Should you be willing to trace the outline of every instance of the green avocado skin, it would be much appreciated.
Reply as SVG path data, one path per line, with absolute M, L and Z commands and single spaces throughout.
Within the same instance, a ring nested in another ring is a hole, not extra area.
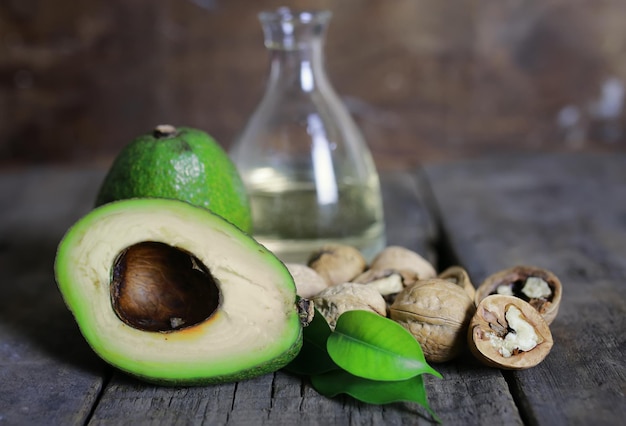
M 101 186 L 95 202 L 95 207 L 114 201 L 133 198 L 160 198 L 177 199 L 206 208 L 223 217 L 247 233 L 252 232 L 252 221 L 248 196 L 243 182 L 235 166 L 222 148 L 211 136 L 201 130 L 185 127 L 179 127 L 174 135 L 161 137 L 150 134 L 140 136 L 124 147 L 113 162 Z
M 157 376 L 138 375 L 130 371 L 124 371 L 128 374 L 145 382 L 163 386 L 199 386 L 214 385 L 249 380 L 263 375 L 272 373 L 281 369 L 291 362 L 298 354 L 302 348 L 303 340 L 302 328 L 298 337 L 294 342 L 292 346 L 281 355 L 268 362 L 252 368 L 240 371 L 235 374 L 209 377 L 200 377 L 196 379 L 167 379 Z
M 59 244 L 54 265 L 55 278 L 66 305 L 74 315 L 81 331 L 94 351 L 106 362 L 118 369 L 145 382 L 168 386 L 199 386 L 247 380 L 279 370 L 292 361 L 299 353 L 303 344 L 303 332 L 301 324 L 292 323 L 293 336 L 290 345 L 281 353 L 252 366 L 226 374 L 205 374 L 200 366 L 195 377 L 168 374 L 177 371 L 176 363 L 161 366 L 150 371 L 139 372 L 124 368 L 124 363 L 118 363 L 116 358 L 104 355 L 101 348 L 92 344 L 81 324 L 81 316 L 76 313 L 77 304 L 83 305 L 72 293 L 75 287 L 90 284 L 74 282 L 70 277 L 72 271 L 80 266 L 72 262 L 75 241 L 80 241 L 85 230 L 95 226 L 99 217 L 121 216 L 119 220 L 124 223 L 124 210 L 138 210 L 155 212 L 161 210 L 170 210 L 181 211 L 202 226 L 219 226 L 220 231 L 242 240 L 258 256 L 263 256 L 275 266 L 280 268 L 281 274 L 289 273 L 283 263 L 264 247 L 247 234 L 220 216 L 208 210 L 183 201 L 164 199 L 152 199 L 146 198 L 114 201 L 93 210 L 74 224 L 67 232 Z M 295 315 L 297 310 L 296 303 L 295 286 L 289 274 L 294 291 L 293 307 Z

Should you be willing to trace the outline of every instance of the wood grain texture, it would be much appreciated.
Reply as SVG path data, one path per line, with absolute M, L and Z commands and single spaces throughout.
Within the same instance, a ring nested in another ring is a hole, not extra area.
M 489 274 L 521 262 L 551 269 L 563 281 L 564 293 L 560 313 L 551 327 L 556 344 L 545 362 L 531 369 L 512 373 L 484 367 L 466 352 L 457 360 L 435 366 L 445 378 L 425 377 L 430 404 L 446 425 L 520 424 L 549 425 L 619 424 L 625 409 L 624 388 L 626 373 L 622 357 L 625 341 L 626 231 L 626 161 L 623 156 L 538 156 L 494 157 L 448 165 L 432 165 L 414 172 L 382 173 L 389 243 L 414 248 L 442 267 L 455 262 L 464 265 L 477 285 Z M 415 404 L 364 405 L 348 397 L 326 398 L 318 394 L 307 381 L 282 371 L 244 382 L 202 387 L 162 387 L 149 385 L 106 367 L 86 345 L 56 288 L 52 268 L 56 245 L 68 227 L 91 208 L 96 191 L 105 173 L 101 170 L 48 168 L 0 174 L 0 292 L 0 421 L 16 424 L 241 425 L 324 425 L 431 424 L 426 412 Z
M 528 157 L 524 156 L 492 158 L 446 167 L 426 167 L 426 173 L 432 188 L 441 223 L 456 260 L 467 268 L 476 284 L 492 273 L 521 263 L 551 269 L 563 282 L 563 297 L 558 317 L 550 327 L 556 344 L 548 358 L 536 368 L 504 374 L 525 420 L 529 424 L 561 425 L 582 424 L 620 424 L 626 414 L 625 382 L 626 368 L 622 358 L 626 342 L 626 257 L 626 158 L 622 155 Z
M 91 207 L 95 192 L 103 176 L 103 171 L 34 170 L 0 175 L 2 215 L 2 266 L 10 280 L 1 282 L 4 287 L 15 281 L 21 285 L 9 288 L 2 301 L 4 309 L 0 328 L 5 354 L 1 367 L 0 417 L 16 423 L 30 422 L 43 423 L 46 418 L 53 424 L 80 423 L 87 420 L 90 424 L 314 424 L 429 424 L 425 410 L 414 404 L 393 404 L 383 407 L 362 404 L 347 397 L 328 399 L 316 393 L 306 381 L 281 371 L 241 383 L 192 388 L 170 388 L 147 385 L 115 371 L 110 377 L 109 370 L 89 350 L 64 306 L 54 283 L 52 265 L 56 245 L 67 228 Z M 497 370 L 467 375 L 476 367 L 470 365 L 441 365 L 444 380 L 428 377 L 428 387 L 432 406 L 448 424 L 480 424 L 484 421 L 515 424 L 520 422 L 513 400 L 506 390 L 506 384 Z M 434 260 L 432 219 L 420 197 L 421 188 L 413 174 L 400 172 L 384 175 L 383 184 L 390 244 L 400 244 L 414 249 Z M 26 355 L 33 361 L 21 362 Z
M 158 424 L 290 425 L 294 424 L 321 425 L 352 424 L 413 424 L 426 421 L 426 413 L 414 404 L 398 404 L 381 409 L 375 406 L 368 406 L 345 397 L 331 399 L 323 397 L 312 389 L 307 380 L 281 371 L 239 383 L 187 389 L 152 387 L 135 381 L 121 374 L 116 374 L 102 396 L 91 420 L 92 424 L 103 424 L 122 421 L 125 425 L 146 423 Z M 385 211 L 390 244 L 402 244 L 417 251 L 434 260 L 434 254 L 428 242 L 432 228 L 428 212 L 418 198 L 419 190 L 416 179 L 409 173 L 393 173 L 385 176 L 382 182 L 386 206 L 391 206 Z M 150 407 L 149 414 L 143 409 L 137 407 Z
M 2 272 L 0 306 L 0 421 L 9 424 L 80 424 L 87 419 L 102 386 L 105 374 L 103 365 L 91 351 L 80 334 L 56 287 L 53 268 L 56 246 L 63 233 L 90 206 L 95 179 L 102 175 L 89 172 L 71 174 L 48 170 L 3 174 L 0 179 L 0 268 Z

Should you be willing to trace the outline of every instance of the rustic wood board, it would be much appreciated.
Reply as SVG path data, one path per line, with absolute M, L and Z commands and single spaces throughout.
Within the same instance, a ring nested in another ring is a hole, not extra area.
M 626 170 L 624 157 L 546 157 L 487 159 L 450 165 L 428 166 L 417 173 L 402 172 L 384 173 L 383 182 L 389 242 L 415 249 L 442 267 L 455 262 L 466 266 L 476 284 L 493 271 L 521 262 L 551 268 L 566 285 L 561 313 L 552 327 L 557 345 L 545 362 L 532 369 L 514 373 L 483 367 L 467 354 L 454 362 L 436 365 L 445 379 L 426 377 L 430 404 L 446 424 L 586 424 L 594 420 L 604 424 L 617 423 L 624 414 L 624 304 L 623 282 L 626 277 L 625 204 Z M 306 381 L 282 371 L 244 382 L 195 388 L 171 388 L 148 385 L 106 367 L 87 347 L 56 289 L 52 268 L 56 246 L 67 227 L 89 210 L 104 172 L 95 170 L 39 169 L 0 174 L 0 269 L 3 273 L 0 303 L 0 420 L 10 424 L 330 424 L 430 424 L 425 411 L 415 404 L 365 405 L 346 397 L 330 399 L 318 395 Z
M 0 285 L 0 424 L 81 424 L 87 419 L 103 383 L 103 366 L 81 337 L 69 312 L 66 308 L 55 285 L 53 266 L 56 246 L 63 233 L 93 203 L 94 179 L 102 174 L 90 172 L 65 173 L 58 170 L 31 170 L 0 175 L 0 270 L 3 276 Z
M 80 335 L 56 288 L 52 268 L 57 243 L 70 225 L 91 208 L 95 192 L 103 176 L 103 171 L 81 170 L 39 169 L 0 174 L 0 262 L 5 278 L 2 282 L 3 297 L 0 301 L 0 352 L 0 419 L 10 424 L 148 424 L 390 424 L 430 424 L 424 409 L 414 404 L 393 404 L 381 407 L 359 403 L 347 397 L 331 399 L 319 396 L 306 381 L 281 371 L 241 383 L 193 388 L 169 388 L 147 385 L 106 367 L 90 350 Z M 520 424 L 521 420 L 503 377 L 497 370 L 480 370 L 472 362 L 436 366 L 444 376 L 443 380 L 427 376 L 427 385 L 432 407 L 447 424 L 479 424 L 488 422 Z M 389 243 L 403 245 L 418 251 L 435 262 L 436 230 L 433 219 L 422 201 L 422 186 L 412 173 L 385 173 L 383 180 Z
M 192 423 L 246 425 L 271 425 L 314 424 L 327 425 L 350 424 L 429 424 L 429 418 L 425 411 L 416 404 L 391 404 L 387 406 L 375 406 L 360 403 L 347 397 L 329 399 L 321 396 L 304 380 L 281 371 L 241 383 L 197 388 L 170 388 L 149 386 L 135 381 L 122 374 L 115 374 L 102 396 L 91 420 L 92 424 L 122 423 L 135 424 L 145 421 L 155 424 L 188 424 Z M 506 382 L 497 370 L 473 373 L 474 365 L 454 365 L 437 366 L 444 376 L 442 380 L 427 376 L 427 385 L 432 407 L 447 424 L 482 424 L 490 422 L 514 424 L 521 424 L 513 399 L 508 393 Z M 434 242 L 434 222 L 422 200 L 422 187 L 413 174 L 401 173 L 385 173 L 382 180 L 388 230 L 388 243 L 403 245 L 419 252 L 435 263 Z
M 517 264 L 529 264 L 553 270 L 565 287 L 559 315 L 551 327 L 556 344 L 547 359 L 535 368 L 505 375 L 525 423 L 542 425 L 621 424 L 626 416 L 626 369 L 623 357 L 626 346 L 626 160 L 624 155 L 570 155 L 572 156 L 510 157 L 482 159 L 464 164 L 426 167 L 425 174 L 432 189 L 432 194 L 450 254 L 449 260 L 466 266 L 476 284 L 490 274 Z

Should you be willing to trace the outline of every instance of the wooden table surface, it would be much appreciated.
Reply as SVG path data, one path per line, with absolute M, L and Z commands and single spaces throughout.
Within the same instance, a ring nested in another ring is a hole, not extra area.
M 626 417 L 626 319 L 626 155 L 578 154 L 486 158 L 382 174 L 389 243 L 409 247 L 432 259 L 439 269 L 456 263 L 465 267 L 476 285 L 491 273 L 522 263 L 549 269 L 561 279 L 564 288 L 560 314 L 551 326 L 555 344 L 549 356 L 535 368 L 514 372 L 484 367 L 467 354 L 452 362 L 435 365 L 445 378 L 426 377 L 430 405 L 446 424 L 471 425 L 621 425 Z M 103 175 L 103 170 L 47 168 L 0 172 L 0 418 L 0 425 L 146 424 L 177 425 L 201 424 L 212 425 L 266 424 L 293 425 L 430 424 L 426 412 L 415 404 L 366 405 L 346 397 L 330 399 L 318 395 L 305 380 L 281 371 L 244 382 L 196 388 L 169 388 L 143 384 L 103 364 L 87 346 L 57 289 L 52 272 L 56 246 L 66 229 L 90 208 Z

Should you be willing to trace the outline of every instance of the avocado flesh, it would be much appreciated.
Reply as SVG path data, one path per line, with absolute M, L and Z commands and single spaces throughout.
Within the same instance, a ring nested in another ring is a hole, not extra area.
M 160 199 L 131 199 L 109 203 L 94 210 L 78 221 L 67 233 L 59 245 L 55 265 L 57 283 L 67 305 L 72 312 L 85 339 L 100 357 L 117 368 L 149 381 L 167 384 L 207 384 L 246 379 L 280 369 L 294 358 L 301 346 L 301 328 L 295 304 L 296 296 L 293 280 L 286 267 L 270 252 L 232 224 L 205 209 L 179 201 Z M 165 332 L 145 331 L 125 323 L 115 312 L 110 291 L 115 261 L 123 250 L 143 242 L 163 243 L 191 254 L 201 261 L 214 278 L 220 294 L 219 305 L 207 319 L 191 326 Z

